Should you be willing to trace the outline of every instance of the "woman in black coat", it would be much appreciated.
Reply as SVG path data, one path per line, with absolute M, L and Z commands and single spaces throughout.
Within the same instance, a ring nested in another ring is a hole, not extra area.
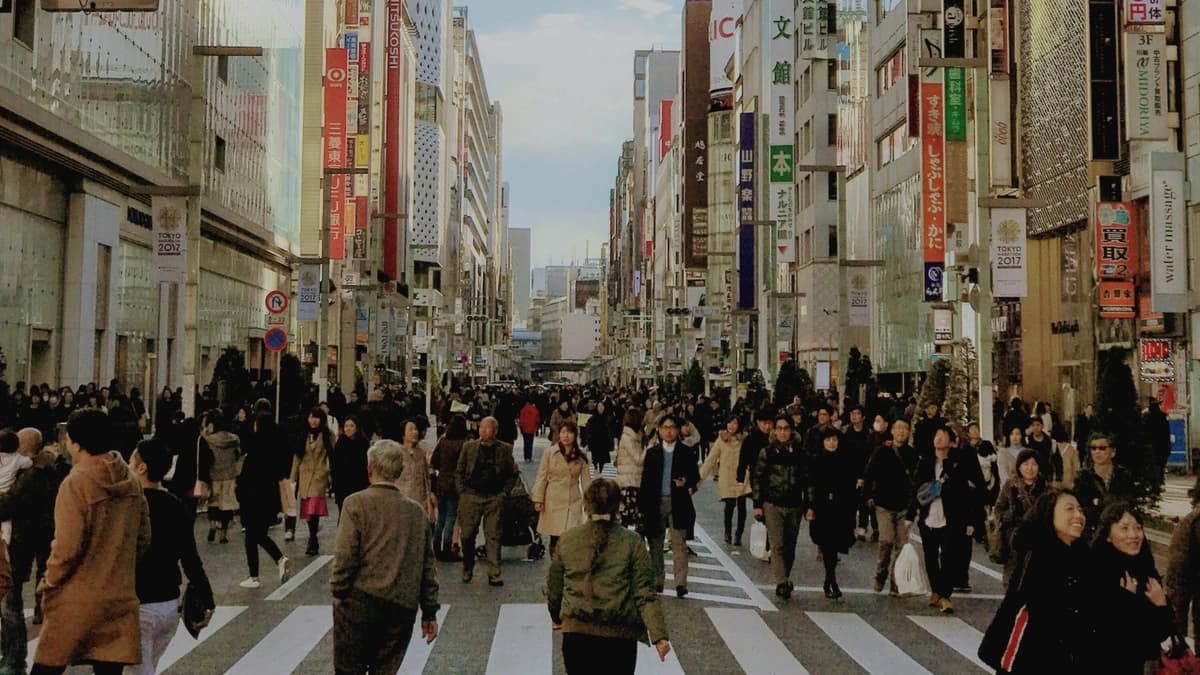
M 249 577 L 240 584 L 244 588 L 260 588 L 258 548 L 261 546 L 278 566 L 281 584 L 289 574 L 288 560 L 268 535 L 268 528 L 274 524 L 281 509 L 279 482 L 281 478 L 276 452 L 284 440 L 269 412 L 262 412 L 254 417 L 253 432 L 242 445 L 244 456 L 241 471 L 237 478 L 236 487 L 240 518 L 245 529 L 245 548 Z
M 367 488 L 369 484 L 367 473 L 367 460 L 368 440 L 360 428 L 357 416 L 351 415 L 342 422 L 342 434 L 339 436 L 330 459 L 331 483 L 339 513 L 339 518 L 343 502 L 349 495 Z
M 854 458 L 839 449 L 840 433 L 831 426 L 822 432 L 823 451 L 813 455 L 811 469 L 812 498 L 806 516 L 809 523 L 810 537 L 820 550 L 825 571 L 824 590 L 827 598 L 836 599 L 842 596 L 836 577 L 836 569 L 839 554 L 847 553 L 855 538 L 854 532 L 857 506 L 856 480 L 857 474 Z
M 1101 660 L 1107 672 L 1117 675 L 1141 675 L 1148 661 L 1156 661 L 1161 653 L 1161 643 L 1170 637 L 1174 629 L 1174 618 L 1147 540 L 1144 535 L 1142 516 L 1128 504 L 1119 503 L 1108 506 L 1101 514 L 1092 549 L 1101 595 L 1097 602 L 1106 614 L 1099 621 Z
M 597 475 L 601 472 L 605 464 L 611 462 L 611 456 L 613 445 L 613 437 L 611 431 L 611 422 L 608 417 L 604 402 L 599 402 L 587 423 L 585 430 L 586 446 L 591 456 L 591 460 Z

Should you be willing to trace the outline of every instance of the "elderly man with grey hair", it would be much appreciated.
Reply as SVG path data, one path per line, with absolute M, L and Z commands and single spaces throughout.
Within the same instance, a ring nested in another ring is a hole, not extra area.
M 391 440 L 379 440 L 368 449 L 369 488 L 349 496 L 343 504 L 330 575 L 334 620 L 334 665 L 336 674 L 386 673 L 393 675 L 399 670 L 410 641 L 419 608 L 423 637 L 430 643 L 437 636 L 438 584 L 431 534 L 425 508 L 401 494 L 397 486 L 405 464 L 401 444 Z
M 458 515 L 463 553 L 463 583 L 472 581 L 475 558 L 475 541 L 482 520 L 488 564 L 489 586 L 502 586 L 500 558 L 501 538 L 501 521 L 504 497 L 518 480 L 512 445 L 497 440 L 498 423 L 495 417 L 487 417 L 480 421 L 478 440 L 466 441 L 461 451 L 456 469 L 456 484 L 459 495 L 459 510 Z

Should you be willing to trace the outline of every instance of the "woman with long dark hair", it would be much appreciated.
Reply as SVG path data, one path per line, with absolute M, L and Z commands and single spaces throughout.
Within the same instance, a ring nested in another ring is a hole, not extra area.
M 289 573 L 289 562 L 267 532 L 281 510 L 278 462 L 273 455 L 280 442 L 280 435 L 271 412 L 260 412 L 254 417 L 243 447 L 246 451 L 236 487 L 240 507 L 239 516 L 245 531 L 245 551 L 249 575 L 239 586 L 252 589 L 260 587 L 258 548 L 263 548 L 278 566 L 280 583 L 284 581 Z
M 854 529 L 857 503 L 856 482 L 858 474 L 854 459 L 847 451 L 839 449 L 841 434 L 831 426 L 821 432 L 822 449 L 811 457 L 812 500 L 805 516 L 809 523 L 810 538 L 818 546 L 825 571 L 823 586 L 825 596 L 831 600 L 843 597 L 835 574 L 840 554 L 847 554 L 855 539 Z
M 459 496 L 457 490 L 455 473 L 463 445 L 467 438 L 467 426 L 465 417 L 458 413 L 451 418 L 446 432 L 437 442 L 430 462 L 433 474 L 433 488 L 437 501 L 437 518 L 434 529 L 433 542 L 436 557 L 440 560 L 447 562 L 461 561 L 461 556 L 453 552 L 453 533 L 458 511 Z
M 330 462 L 331 476 L 335 502 L 339 511 L 339 519 L 343 502 L 351 494 L 367 488 L 369 484 L 367 473 L 367 453 L 369 442 L 359 425 L 358 416 L 350 415 L 342 423 L 342 432 L 336 440 Z
M 746 498 L 750 492 L 748 476 L 743 480 L 739 480 L 738 467 L 744 437 L 741 433 L 741 418 L 735 414 L 728 416 L 718 438 L 712 445 L 711 449 L 700 470 L 700 480 L 704 481 L 708 476 L 716 474 L 718 481 L 718 496 L 724 506 L 724 541 L 726 545 L 741 546 L 746 519 Z M 733 529 L 733 515 L 736 508 L 737 522 L 736 533 Z
M 307 428 L 302 443 L 297 444 L 290 477 L 296 484 L 299 503 L 299 518 L 308 524 L 309 538 L 306 550 L 306 555 L 315 556 L 319 554 L 318 534 L 320 518 L 328 515 L 326 496 L 330 483 L 329 453 L 333 446 L 326 415 L 320 408 L 314 406 L 310 410 L 306 419 Z
M 657 574 L 652 568 L 646 549 L 638 535 L 619 526 L 616 521 L 621 501 L 620 488 L 615 481 L 600 478 L 588 485 L 584 499 L 589 516 L 587 522 L 565 532 L 552 557 L 547 582 L 548 608 L 554 627 L 563 631 L 562 647 L 565 670 L 568 675 L 598 672 L 598 664 L 603 664 L 604 672 L 619 675 L 633 674 L 636 669 L 638 641 L 653 644 L 663 661 L 670 650 L 665 622 L 655 586 Z
M 397 485 L 401 493 L 421 505 L 425 509 L 432 528 L 436 504 L 432 494 L 429 456 L 424 445 L 420 440 L 425 430 L 423 419 L 414 418 L 405 422 L 402 443 L 404 462 L 403 470 Z
M 638 506 L 638 498 L 645 453 L 645 445 L 642 440 L 641 425 L 642 414 L 637 407 L 630 405 L 626 410 L 623 417 L 623 426 L 618 444 L 616 457 L 617 481 L 622 493 L 622 502 L 620 510 L 620 522 L 622 526 L 638 528 L 641 523 L 640 512 Z
M 539 513 L 538 532 L 550 537 L 550 551 L 552 555 L 559 538 L 565 531 L 583 521 L 583 495 L 591 481 L 587 458 L 577 445 L 578 426 L 572 419 L 564 421 L 559 428 L 558 443 L 548 448 L 543 454 L 532 492 L 535 510 Z

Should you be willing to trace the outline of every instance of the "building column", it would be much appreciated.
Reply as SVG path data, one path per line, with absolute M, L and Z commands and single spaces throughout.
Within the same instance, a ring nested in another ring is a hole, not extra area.
M 64 273 L 62 359 L 61 382 L 72 387 L 94 380 L 103 387 L 113 377 L 115 366 L 115 341 L 119 271 L 119 236 L 122 213 L 118 206 L 87 193 L 78 193 L 70 195 Z

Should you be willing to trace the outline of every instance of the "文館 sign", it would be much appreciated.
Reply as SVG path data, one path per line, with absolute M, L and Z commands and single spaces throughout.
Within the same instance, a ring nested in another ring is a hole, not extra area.
M 794 73 L 796 8 L 794 0 L 771 0 L 770 54 L 770 127 L 768 141 L 770 152 L 768 159 L 770 217 L 775 223 L 775 240 L 778 264 L 795 262 L 795 243 L 793 183 L 795 128 Z M 802 18 L 812 19 L 812 15 L 804 18 L 802 6 Z
M 1164 140 L 1168 138 L 1167 115 L 1167 48 L 1165 33 L 1124 33 L 1125 61 L 1125 91 L 1126 135 L 1128 140 Z
M 153 260 L 154 280 L 158 283 L 186 283 L 187 271 L 187 203 L 185 197 L 165 197 L 153 196 L 151 204 L 152 216 Z
M 1027 225 L 1025 209 L 1015 208 L 997 208 L 991 210 L 991 251 L 993 295 L 998 298 L 1023 298 L 1027 296 Z
M 1184 187 L 1185 157 L 1180 153 L 1150 153 L 1151 180 L 1150 187 L 1149 230 L 1151 242 L 1151 268 L 1150 273 L 1152 311 L 1181 313 L 1189 311 L 1188 284 L 1188 262 L 1186 214 L 1187 208 Z

